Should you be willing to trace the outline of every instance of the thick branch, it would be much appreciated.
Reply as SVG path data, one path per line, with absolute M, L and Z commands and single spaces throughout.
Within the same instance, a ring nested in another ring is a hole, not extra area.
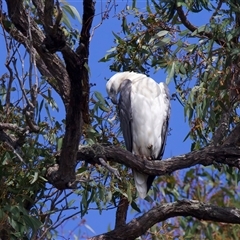
M 151 161 L 142 159 L 141 157 L 133 155 L 132 153 L 118 147 L 110 146 L 93 145 L 91 146 L 85 146 L 80 148 L 77 156 L 79 160 L 83 160 L 93 164 L 97 163 L 100 164 L 98 159 L 101 157 L 110 161 L 120 163 L 132 168 L 140 172 L 145 173 L 149 175 L 156 175 L 158 176 L 163 175 L 170 174 L 177 170 L 188 168 L 200 164 L 206 166 L 216 163 L 226 164 L 232 167 L 240 168 L 240 147 L 232 146 L 233 145 L 215 146 L 207 147 L 203 149 L 167 159 L 162 161 L 156 160 Z
M 158 160 L 149 161 L 141 158 L 141 157 L 133 155 L 132 153 L 122 148 L 97 144 L 90 146 L 83 146 L 78 150 L 77 157 L 77 161 L 84 161 L 88 162 L 92 164 L 101 164 L 99 158 L 107 159 L 106 160 L 119 163 L 143 173 L 150 175 L 155 175 L 159 176 L 173 173 L 175 171 L 182 169 L 184 169 L 200 164 L 204 166 L 208 166 L 217 163 L 223 164 L 240 169 L 240 124 L 235 127 L 222 146 L 209 146 L 199 150 L 195 151 L 182 155 L 170 158 L 162 161 Z M 54 183 L 54 178 L 50 175 L 58 168 L 54 167 L 55 168 L 50 168 L 47 177 L 50 182 Z
M 238 124 L 232 131 L 226 140 L 224 141 L 224 145 L 233 145 L 240 146 L 240 124 Z
M 77 153 L 80 139 L 82 132 L 82 128 L 83 120 L 88 124 L 88 115 L 89 79 L 89 75 L 88 70 L 86 66 L 88 62 L 89 52 L 89 45 L 90 31 L 95 11 L 93 1 L 88 0 L 84 0 L 83 5 L 83 29 L 81 35 L 84 46 L 81 51 L 77 51 L 77 54 L 73 51 L 66 45 L 61 51 L 66 64 L 66 68 L 69 75 L 71 81 L 70 96 L 70 103 L 67 109 L 66 120 L 66 131 L 64 136 L 62 149 L 59 160 L 60 163 L 58 172 L 52 172 L 53 178 L 57 179 L 59 182 L 52 181 L 57 188 L 61 189 L 71 185 L 71 182 L 74 182 L 75 178 L 75 169 Z
M 90 37 L 90 31 L 92 24 L 95 12 L 95 3 L 92 1 L 84 1 L 83 27 L 81 31 L 79 43 L 79 47 L 77 48 L 76 53 L 83 58 L 84 58 L 84 68 L 82 72 L 82 96 L 81 107 L 83 115 L 83 121 L 87 124 L 89 124 L 89 94 L 90 90 L 89 85 L 89 72 L 88 65 Z
M 198 201 L 192 200 L 181 200 L 176 202 L 163 204 L 157 207 L 153 208 L 144 214 L 140 217 L 134 219 L 124 226 L 117 228 L 114 230 L 104 234 L 90 238 L 92 240 L 108 240 L 112 239 L 121 240 L 133 240 L 139 236 L 143 234 L 152 226 L 157 223 L 173 217 L 182 216 L 191 216 L 201 220 L 230 223 L 235 223 L 240 224 L 240 209 L 233 208 L 227 207 L 219 207 L 214 205 L 202 203 Z
M 62 98 L 66 108 L 66 129 L 60 159 L 59 171 L 53 173 L 53 178 L 56 182 L 55 186 L 59 188 L 65 188 L 68 183 L 75 179 L 75 172 L 76 156 L 82 128 L 82 120 L 88 123 L 88 109 L 89 87 L 88 66 L 90 31 L 95 11 L 93 1 L 87 0 L 83 1 L 83 26 L 81 34 L 80 45 L 83 48 L 78 48 L 77 53 L 67 46 L 64 37 L 59 26 L 59 18 L 57 18 L 54 27 L 52 11 L 54 1 L 46 1 L 40 3 L 38 0 L 34 1 L 34 5 L 38 10 L 40 21 L 43 25 L 48 25 L 48 27 L 45 26 L 45 33 L 40 29 L 35 21 L 26 10 L 22 0 L 10 1 L 12 0 L 6 0 L 8 11 L 8 15 L 12 22 L 16 28 L 8 27 L 9 23 L 4 26 L 11 36 L 24 45 L 28 51 L 36 51 L 36 63 L 40 71 L 43 75 L 47 76 L 47 80 L 59 94 Z M 61 50 L 66 65 L 64 65 L 58 56 L 53 52 Z M 30 30 L 32 38 L 32 44 L 29 43 L 28 34 Z M 9 22 L 7 17 L 1 12 L 1 16 L 5 18 L 6 22 Z M 60 31 L 53 31 L 55 29 Z
M 41 0 L 32 0 L 32 1 L 34 5 L 37 10 L 40 20 L 40 22 L 41 20 L 43 24 L 43 21 L 42 21 L 44 17 L 43 15 L 44 13 L 44 2 Z
M 115 228 L 116 230 L 116 228 L 124 226 L 126 223 L 127 216 L 127 212 L 129 204 L 129 202 L 127 198 L 125 196 L 121 195 L 120 199 L 116 213 Z
M 20 127 L 16 124 L 8 123 L 4 123 L 0 122 L 0 129 L 4 129 L 3 130 L 5 129 L 14 131 L 18 133 L 22 133 L 21 134 L 29 130 L 28 128 L 24 128 Z
M 104 158 L 111 162 L 116 162 L 127 166 L 140 172 L 150 175 L 155 175 L 159 176 L 173 173 L 173 172 L 178 170 L 188 168 L 200 164 L 206 166 L 211 165 L 217 163 L 226 164 L 232 167 L 240 168 L 240 147 L 230 145 L 216 146 L 207 147 L 203 149 L 186 154 L 170 158 L 162 161 L 156 160 L 151 161 L 145 160 L 138 156 L 133 155 L 132 153 L 121 148 L 112 146 L 104 146 L 96 144 L 91 146 L 84 146 L 80 148 L 77 155 L 77 159 L 81 161 L 85 161 L 94 164 L 102 164 L 99 162 L 99 158 Z M 47 177 L 52 184 L 55 180 L 52 178 L 51 173 L 55 171 L 56 169 L 51 168 Z
M 53 25 L 53 18 L 52 20 L 53 14 L 54 4 L 54 0 L 45 0 L 44 13 L 44 25 L 45 29 L 47 32 L 48 33 Z
M 221 118 L 219 122 L 219 126 L 218 127 L 213 134 L 213 136 L 211 140 L 211 145 L 221 145 L 226 137 L 229 130 L 229 121 L 230 115 L 229 111 L 224 111 L 222 114 Z

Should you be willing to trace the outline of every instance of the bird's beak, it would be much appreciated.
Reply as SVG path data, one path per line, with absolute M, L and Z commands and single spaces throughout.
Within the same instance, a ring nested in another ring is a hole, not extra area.
M 113 89 L 112 88 L 109 94 L 109 97 L 111 100 L 113 104 L 117 105 L 118 103 L 118 98 L 117 100 L 118 94 L 118 92 Z
M 117 98 L 117 94 L 113 94 L 115 95 L 110 96 L 110 98 L 113 104 L 117 105 L 118 101 Z

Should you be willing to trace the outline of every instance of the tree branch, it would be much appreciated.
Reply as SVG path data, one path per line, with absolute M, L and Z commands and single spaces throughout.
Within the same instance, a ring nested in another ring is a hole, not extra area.
M 4 142 L 11 150 L 22 163 L 26 164 L 25 162 L 16 150 L 15 148 L 17 147 L 17 141 L 15 141 L 6 133 L 1 129 L 0 132 L 0 142 Z
M 36 56 L 36 63 L 39 70 L 42 75 L 47 77 L 47 80 L 51 86 L 55 89 L 57 93 L 61 96 L 66 108 L 69 103 L 70 82 L 68 74 L 65 67 L 63 63 L 60 59 L 56 54 L 52 54 L 46 51 L 43 47 L 43 43 L 45 36 L 36 23 L 34 19 L 30 18 L 30 27 L 28 22 L 28 18 L 24 8 L 22 0 L 10 1 L 12 0 L 6 0 L 7 5 L 8 9 L 8 13 L 9 17 L 16 28 L 9 26 L 9 21 L 5 14 L 1 12 L 0 16 L 2 19 L 1 23 L 5 30 L 15 39 L 26 47 L 27 51 L 35 51 L 39 54 L 34 53 Z M 32 39 L 32 44 L 34 49 L 30 47 L 26 26 L 27 26 L 31 29 Z M 40 12 L 44 6 L 38 4 L 38 1 L 34 1 L 35 6 L 39 6 L 39 10 Z M 38 17 L 42 17 L 41 15 Z
M 215 16 L 217 16 L 218 13 L 222 6 L 223 0 L 219 0 L 218 4 L 215 10 L 210 18 L 210 22 L 211 21 L 213 20 Z
M 95 2 L 93 1 L 84 1 L 83 5 L 84 9 L 83 20 L 83 25 L 80 36 L 79 42 L 79 46 L 76 50 L 76 53 L 84 59 L 84 68 L 82 72 L 82 96 L 81 107 L 83 115 L 83 121 L 87 124 L 89 124 L 89 94 L 90 90 L 89 81 L 89 77 L 88 60 L 89 56 L 90 34 L 90 29 L 91 29 L 94 16 L 95 12 Z
M 42 24 L 44 24 L 43 20 L 44 18 L 44 2 L 41 0 L 32 0 L 33 4 L 37 10 L 39 18 Z
M 45 0 L 44 11 L 43 10 L 44 14 L 43 18 L 44 22 L 44 28 L 47 33 L 49 33 L 53 26 L 53 16 L 54 4 L 54 0 Z
M 125 196 L 121 195 L 120 199 L 116 213 L 115 228 L 116 230 L 116 228 L 124 226 L 126 223 L 127 216 L 127 212 L 129 204 L 129 202 L 127 198 Z
M 54 1 L 33 1 L 34 6 L 36 7 L 39 14 L 40 22 L 44 25 L 45 32 L 41 30 L 33 18 L 28 15 L 22 0 L 10 1 L 12 0 L 6 0 L 8 11 L 8 16 L 15 27 L 9 27 L 9 21 L 6 15 L 1 12 L 2 22 L 7 32 L 25 46 L 28 51 L 35 51 L 39 54 L 33 53 L 36 57 L 36 63 L 38 68 L 43 75 L 47 76 L 47 80 L 62 98 L 66 109 L 66 131 L 64 136 L 63 145 L 61 153 L 59 170 L 51 173 L 56 181 L 54 185 L 60 189 L 65 188 L 68 183 L 75 180 L 75 174 L 76 156 L 82 129 L 82 122 L 89 122 L 88 106 L 89 90 L 89 79 L 88 66 L 90 31 L 95 11 L 93 1 L 83 0 L 83 25 L 79 44 L 81 47 L 75 52 L 67 45 L 64 36 L 59 26 L 61 15 L 61 10 L 58 5 L 58 14 L 54 24 L 52 10 L 54 6 Z M 66 65 L 64 65 L 60 59 L 54 52 L 61 51 Z M 30 31 L 32 40 L 30 44 L 28 37 Z M 4 22 L 8 23 L 4 25 Z
M 213 165 L 217 163 L 223 164 L 240 169 L 240 124 L 238 124 L 232 131 L 231 133 L 225 141 L 223 145 L 219 146 L 213 146 L 211 145 L 199 150 L 190 152 L 182 155 L 166 159 L 161 161 L 159 160 L 154 160 L 150 161 L 134 155 L 130 152 L 122 148 L 117 147 L 110 145 L 105 145 L 95 144 L 91 146 L 82 146 L 78 149 L 77 158 L 78 161 L 85 161 L 92 164 L 101 164 L 98 158 L 103 158 L 110 162 L 114 162 L 119 163 L 143 173 L 150 175 L 154 175 L 158 176 L 170 174 L 175 171 L 192 167 L 198 164 L 205 166 Z M 53 173 L 58 170 L 58 166 L 56 163 L 55 166 L 48 169 L 47 178 L 49 182 L 55 184 L 56 179 Z M 70 188 L 70 186 L 63 185 L 62 187 L 63 189 Z M 59 156 L 60 152 L 55 157 Z
M 87 65 L 89 54 L 89 46 L 90 30 L 92 25 L 92 21 L 95 13 L 94 5 L 93 1 L 87 0 L 83 0 L 83 25 L 81 33 L 81 44 L 83 44 L 83 48 L 76 50 L 76 54 L 68 45 L 61 49 L 66 66 L 67 71 L 71 81 L 70 96 L 69 107 L 68 105 L 66 116 L 66 129 L 63 141 L 62 149 L 59 160 L 60 163 L 58 172 L 50 171 L 52 175 L 49 179 L 54 186 L 60 189 L 63 189 L 67 187 L 71 187 L 71 182 L 75 182 L 75 172 L 76 160 L 80 138 L 82 133 L 82 122 L 89 123 L 88 115 L 89 81 L 89 74 Z M 54 179 L 58 181 L 51 181 Z
M 184 26 L 192 32 L 196 31 L 197 29 L 197 27 L 190 22 L 187 18 L 183 11 L 182 6 L 177 6 L 179 7 L 176 7 L 177 12 L 180 19 Z M 213 34 L 210 32 L 202 31 L 197 33 L 200 34 L 198 35 L 204 36 L 210 39 L 213 39 Z M 224 46 L 226 43 L 222 40 L 218 39 L 214 39 L 216 43 L 217 43 L 222 46 Z
M 79 160 L 86 161 L 92 164 L 99 164 L 99 158 L 102 157 L 110 161 L 119 163 L 127 166 L 140 172 L 150 175 L 164 175 L 173 173 L 174 171 L 187 168 L 200 164 L 204 166 L 208 166 L 217 163 L 226 164 L 232 167 L 240 168 L 240 147 L 230 145 L 218 146 L 212 146 L 203 148 L 203 149 L 163 160 L 154 160 L 150 161 L 134 155 L 130 152 L 118 147 L 110 146 L 105 147 L 101 145 L 96 144 L 91 146 L 84 146 L 80 148 L 77 156 Z
M 124 226 L 117 228 L 114 230 L 107 233 L 90 238 L 90 240 L 108 240 L 112 239 L 119 240 L 133 240 L 139 236 L 143 235 L 150 227 L 157 223 L 173 217 L 182 216 L 191 216 L 196 218 L 200 220 L 220 222 L 240 224 L 240 209 L 227 207 L 219 207 L 214 205 L 202 203 L 198 201 L 194 200 L 180 200 L 176 202 L 163 204 L 159 206 L 153 208 L 144 214 L 140 217 L 134 219 Z
M 217 128 L 213 134 L 213 136 L 211 140 L 211 145 L 221 145 L 226 137 L 229 130 L 229 123 L 230 115 L 230 111 L 226 111 L 222 110 L 224 111 L 221 116 L 221 118 L 220 120 Z
M 26 132 L 30 129 L 28 127 L 24 128 L 20 127 L 16 124 L 8 123 L 4 123 L 0 122 L 0 129 L 4 129 L 3 130 L 5 129 L 13 131 L 21 134 Z
M 240 124 L 238 124 L 232 131 L 229 135 L 227 139 L 225 140 L 223 144 L 226 145 L 233 145 L 240 146 Z
M 223 164 L 240 169 L 240 147 L 232 145 L 227 144 L 220 146 L 211 146 L 203 148 L 203 149 L 163 160 L 154 160 L 150 161 L 134 155 L 130 152 L 122 148 L 111 146 L 106 146 L 95 144 L 91 146 L 82 146 L 79 150 L 77 156 L 78 161 L 85 161 L 92 164 L 102 164 L 99 162 L 99 158 L 107 159 L 107 161 L 119 163 L 143 173 L 150 175 L 154 175 L 158 176 L 170 174 L 175 171 L 188 168 L 200 164 L 204 166 L 212 165 L 218 163 Z M 50 182 L 54 182 L 54 179 L 47 173 L 47 177 Z
M 116 176 L 120 181 L 121 179 L 120 174 L 118 170 L 117 169 L 110 166 L 103 158 L 99 158 L 99 161 L 103 167 L 104 166 L 106 169 L 110 170 L 108 171 L 110 172 Z

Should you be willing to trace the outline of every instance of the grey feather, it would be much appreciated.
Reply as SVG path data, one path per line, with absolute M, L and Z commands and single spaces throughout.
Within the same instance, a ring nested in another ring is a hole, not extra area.
M 162 146 L 157 157 L 158 160 L 161 160 L 163 156 L 166 144 L 167 135 L 168 131 L 169 122 L 170 114 L 170 108 L 171 110 L 170 106 L 167 113 L 167 116 L 165 122 L 163 123 L 161 135 L 161 139 L 163 139 Z M 165 101 L 167 105 L 167 102 L 170 102 L 170 97 L 168 92 L 168 88 L 166 84 L 163 83 L 164 87 L 164 89 L 166 96 Z
M 132 152 L 132 132 L 131 121 L 132 117 L 131 112 L 131 86 L 132 82 L 129 80 L 127 79 L 123 81 L 120 87 L 119 94 L 119 100 L 118 104 L 119 112 L 120 124 L 125 142 L 126 147 L 128 151 Z

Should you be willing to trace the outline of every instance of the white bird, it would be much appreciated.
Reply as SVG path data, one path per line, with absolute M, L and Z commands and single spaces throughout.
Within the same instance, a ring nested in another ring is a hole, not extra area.
M 162 82 L 158 84 L 151 78 L 143 74 L 132 72 L 121 72 L 112 76 L 105 86 L 109 97 L 114 104 L 118 105 L 120 122 L 121 127 L 127 150 L 132 152 L 133 154 L 141 156 L 148 159 L 156 159 L 161 160 L 165 148 L 168 125 L 170 114 L 170 98 L 168 88 L 166 84 Z M 145 198 L 151 186 L 155 176 L 150 176 L 133 170 L 133 174 L 136 188 L 138 193 L 141 198 Z

